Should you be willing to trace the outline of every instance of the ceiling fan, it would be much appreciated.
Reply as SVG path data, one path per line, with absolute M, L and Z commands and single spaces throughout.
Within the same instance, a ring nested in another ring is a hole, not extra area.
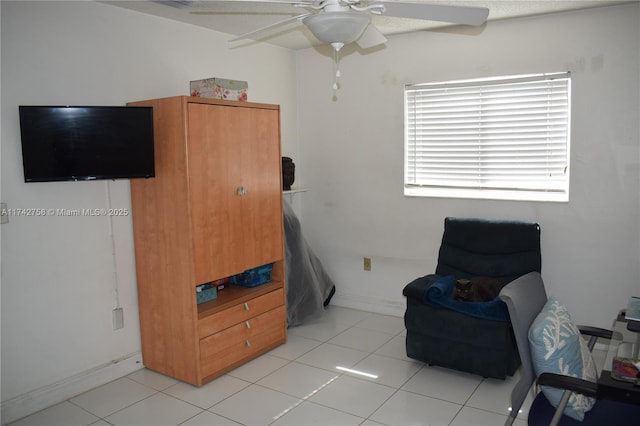
M 337 89 L 340 73 L 338 67 L 338 53 L 344 45 L 355 42 L 360 48 L 366 49 L 386 43 L 386 38 L 371 21 L 372 15 L 444 22 L 467 25 L 481 25 L 486 21 L 489 12 L 487 8 L 411 2 L 396 0 L 385 1 L 381 0 L 243 0 L 227 1 L 221 0 L 208 3 L 224 3 L 243 2 L 287 4 L 305 10 L 300 14 L 235 37 L 231 41 L 247 39 L 260 39 L 260 35 L 279 27 L 298 21 L 305 25 L 318 40 L 333 47 L 336 66 L 336 78 L 333 89 Z M 217 14 L 212 10 L 196 11 L 191 14 Z M 200 2 L 182 1 L 193 6 Z M 178 3 L 170 1 L 166 3 Z
M 261 34 L 279 27 L 298 21 L 305 25 L 320 41 L 329 44 L 339 43 L 343 45 L 355 42 L 360 47 L 365 49 L 385 43 L 386 38 L 371 22 L 371 15 L 405 18 L 468 25 L 482 25 L 486 20 L 489 12 L 488 8 L 424 3 L 396 0 L 386 1 L 370 0 L 216 0 L 205 2 L 211 4 L 220 3 L 228 4 L 241 2 L 260 3 L 285 4 L 306 10 L 300 14 L 238 36 L 230 41 L 246 39 L 259 39 Z M 160 1 L 160 3 L 172 4 L 180 3 L 184 6 L 196 7 L 204 2 L 192 1 Z M 189 13 L 203 15 L 219 13 L 211 10 L 195 11 Z

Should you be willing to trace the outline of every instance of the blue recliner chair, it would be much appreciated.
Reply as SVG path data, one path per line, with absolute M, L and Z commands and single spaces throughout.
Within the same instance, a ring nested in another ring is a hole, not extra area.
M 486 305 L 479 305 L 468 302 L 458 302 L 457 306 L 468 303 L 473 308 L 471 312 L 455 310 L 443 304 L 433 304 L 426 296 L 432 285 L 447 277 L 456 279 L 478 277 L 492 277 L 504 285 L 532 271 L 541 272 L 540 228 L 537 223 L 529 222 L 447 217 L 444 222 L 444 231 L 435 273 L 418 278 L 404 288 L 403 293 L 407 298 L 407 307 L 404 318 L 407 331 L 406 348 L 408 357 L 433 365 L 441 366 L 492 378 L 503 379 L 512 375 L 521 364 L 506 306 L 497 298 Z M 489 317 L 482 315 L 486 312 L 490 312 Z M 504 312 L 504 316 L 494 314 Z

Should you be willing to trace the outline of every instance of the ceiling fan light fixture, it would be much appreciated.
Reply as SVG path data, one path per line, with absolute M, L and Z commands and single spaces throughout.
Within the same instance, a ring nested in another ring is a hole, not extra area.
M 369 15 L 363 13 L 344 11 L 327 12 L 311 15 L 306 17 L 301 21 L 306 25 L 316 38 L 325 43 L 339 43 L 348 44 L 357 40 L 362 34 L 371 21 Z

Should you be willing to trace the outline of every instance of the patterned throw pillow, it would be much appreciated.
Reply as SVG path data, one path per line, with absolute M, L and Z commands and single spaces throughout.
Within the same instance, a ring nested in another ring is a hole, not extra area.
M 592 356 L 585 341 L 581 338 L 580 333 L 565 307 L 551 296 L 530 327 L 528 336 L 534 369 L 537 376 L 544 372 L 561 374 L 593 381 L 597 381 L 597 373 Z M 584 420 L 584 414 L 594 406 L 596 400 L 573 392 L 565 409 L 564 414 L 580 421 Z M 542 390 L 545 396 L 554 407 L 558 406 L 563 390 L 549 387 L 543 385 Z

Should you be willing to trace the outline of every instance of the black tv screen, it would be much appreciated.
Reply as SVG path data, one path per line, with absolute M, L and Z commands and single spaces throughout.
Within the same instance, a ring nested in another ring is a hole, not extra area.
M 134 178 L 148 178 L 155 176 L 154 158 L 153 109 L 149 107 L 97 106 L 19 106 L 24 175 L 25 182 L 34 182 Z

